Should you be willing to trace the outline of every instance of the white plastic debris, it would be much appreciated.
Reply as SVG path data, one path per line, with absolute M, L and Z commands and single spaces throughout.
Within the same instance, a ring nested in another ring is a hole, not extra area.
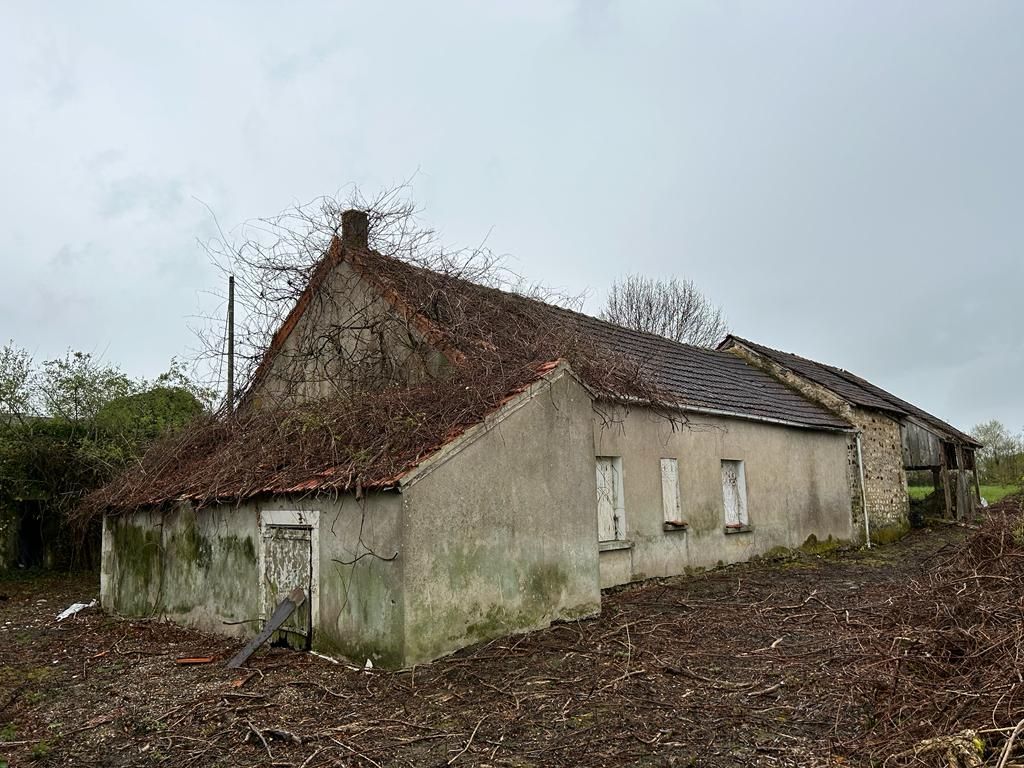
M 332 657 L 318 652 L 313 650 L 307 651 L 312 655 L 316 657 L 324 660 L 336 665 L 340 665 L 342 663 L 336 659 Z
M 989 505 L 988 501 L 983 497 L 980 497 L 980 503 L 983 508 L 987 508 Z
M 93 599 L 90 603 L 75 603 L 56 616 L 56 621 L 61 621 L 82 611 L 89 608 L 93 608 L 97 606 L 97 600 Z
M 370 659 L 367 659 L 364 666 L 364 670 L 372 670 L 374 665 Z

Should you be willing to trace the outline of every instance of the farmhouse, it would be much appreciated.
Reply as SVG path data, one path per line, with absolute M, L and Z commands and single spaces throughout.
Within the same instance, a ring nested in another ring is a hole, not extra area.
M 857 432 L 848 419 L 730 350 L 701 349 L 612 325 L 556 306 L 467 281 L 464 275 L 410 264 L 370 249 L 366 215 L 352 210 L 275 336 L 233 413 L 191 430 L 92 500 L 104 513 L 101 594 L 105 609 L 131 615 L 161 615 L 205 630 L 251 635 L 282 597 L 298 586 L 308 596 L 279 635 L 285 642 L 394 668 L 429 661 L 470 643 L 600 612 L 602 588 L 744 560 L 783 548 L 853 539 L 851 491 L 859 488 L 859 467 L 847 460 Z
M 849 448 L 849 465 L 862 467 L 863 487 L 851 487 L 855 530 L 860 541 L 869 536 L 876 541 L 890 540 L 904 534 L 910 527 L 906 474 L 910 470 L 931 470 L 935 486 L 941 493 L 947 518 L 968 519 L 974 515 L 979 492 L 974 450 L 981 446 L 978 441 L 938 418 L 845 370 L 766 347 L 731 334 L 718 347 L 723 350 L 729 350 L 830 410 L 854 426 L 857 432 Z

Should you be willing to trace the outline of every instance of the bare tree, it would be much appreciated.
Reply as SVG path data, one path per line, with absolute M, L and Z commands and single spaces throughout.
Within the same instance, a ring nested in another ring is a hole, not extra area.
M 721 308 L 714 305 L 699 291 L 692 281 L 676 278 L 659 280 L 633 274 L 613 284 L 600 317 L 612 323 L 637 330 L 655 334 L 680 342 L 707 347 L 713 346 L 729 332 Z
M 583 297 L 562 294 L 525 280 L 506 266 L 505 259 L 483 245 L 451 250 L 442 245 L 434 230 L 421 224 L 419 210 L 410 198 L 405 185 L 385 190 L 369 198 L 353 187 L 345 198 L 325 196 L 291 208 L 275 216 L 251 220 L 236 230 L 234 238 L 221 231 L 219 238 L 203 245 L 225 277 L 234 275 L 236 288 L 236 376 L 239 396 L 246 391 L 278 328 L 311 283 L 315 281 L 333 242 L 341 233 L 341 213 L 348 208 L 364 211 L 368 218 L 370 247 L 379 254 L 426 271 L 420 274 L 434 289 L 427 298 L 435 311 L 445 302 L 445 283 L 453 278 L 522 295 L 567 308 L 580 309 Z M 335 378 L 330 371 L 322 370 L 325 364 L 347 371 L 382 365 L 381 359 L 355 359 L 355 349 L 338 350 L 336 340 L 357 330 L 380 338 L 394 332 L 395 319 L 378 317 L 371 306 L 341 306 L 335 293 L 348 294 L 347 288 L 336 281 L 332 290 L 319 292 L 313 305 L 306 308 L 307 321 L 295 336 L 296 347 L 288 351 L 295 385 L 312 378 Z M 196 330 L 201 346 L 198 358 L 206 365 L 205 383 L 218 387 L 222 384 L 225 337 L 222 313 L 219 308 L 215 316 L 206 317 Z M 333 389 L 352 385 L 347 375 L 330 383 Z

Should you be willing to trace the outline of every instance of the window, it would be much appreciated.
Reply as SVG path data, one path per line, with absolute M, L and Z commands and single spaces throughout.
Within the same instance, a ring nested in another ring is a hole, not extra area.
M 596 457 L 598 536 L 600 542 L 625 540 L 624 502 L 623 498 L 622 465 L 620 457 Z
M 678 463 L 676 458 L 661 458 L 661 476 L 663 503 L 664 523 L 666 530 L 685 528 L 687 524 L 682 520 L 678 478 Z
M 721 460 L 723 493 L 725 516 L 725 526 L 727 531 L 735 531 L 744 530 L 749 527 L 745 481 L 744 462 L 739 460 Z

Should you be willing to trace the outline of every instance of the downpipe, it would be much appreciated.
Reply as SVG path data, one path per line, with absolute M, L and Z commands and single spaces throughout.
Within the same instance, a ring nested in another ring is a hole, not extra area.
M 869 518 L 866 501 L 865 480 L 864 475 L 861 437 L 862 433 L 859 430 L 856 434 L 856 440 L 858 467 L 862 500 L 862 511 L 864 519 L 864 525 L 866 541 L 866 546 L 869 550 L 872 546 L 870 536 L 870 529 Z

